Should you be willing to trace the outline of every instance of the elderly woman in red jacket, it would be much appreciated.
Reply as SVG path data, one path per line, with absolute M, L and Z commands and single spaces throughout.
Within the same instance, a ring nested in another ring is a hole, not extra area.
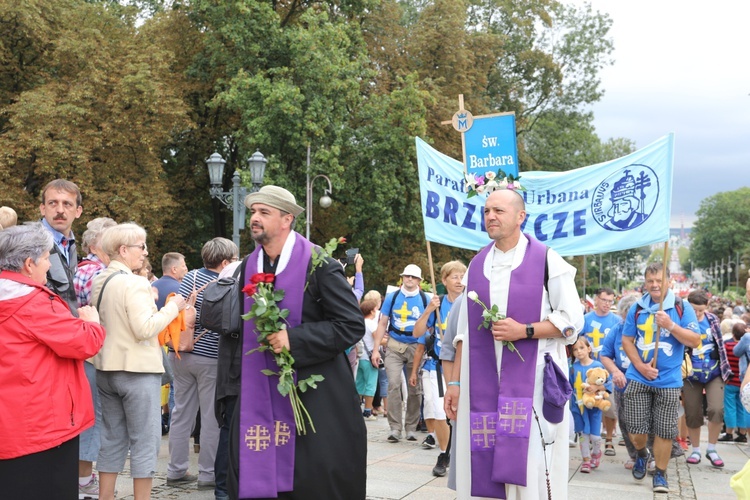
M 50 253 L 53 243 L 51 235 L 39 224 L 16 226 L 0 232 L 0 382 L 0 483 L 4 498 L 45 499 L 78 499 L 78 435 L 94 423 L 92 398 L 82 361 L 98 353 L 104 341 L 106 331 L 98 322 L 98 313 L 91 307 L 78 308 L 79 318 L 74 317 L 66 303 L 45 286 Z

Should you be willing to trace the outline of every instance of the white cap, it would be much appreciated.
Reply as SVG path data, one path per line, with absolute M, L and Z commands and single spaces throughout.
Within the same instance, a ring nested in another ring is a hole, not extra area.
M 421 270 L 417 265 L 413 264 L 410 264 L 405 267 L 403 272 L 401 276 L 407 275 L 408 276 L 414 276 L 420 279 L 422 279 L 422 275 Z

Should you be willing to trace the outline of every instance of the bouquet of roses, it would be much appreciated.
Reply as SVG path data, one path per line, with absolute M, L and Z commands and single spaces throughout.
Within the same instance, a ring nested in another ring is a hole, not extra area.
M 310 424 L 311 430 L 315 433 L 315 428 L 309 413 L 299 397 L 299 392 L 305 392 L 309 388 L 317 389 L 317 383 L 325 379 L 320 375 L 312 375 L 306 379 L 295 381 L 294 359 L 290 352 L 285 348 L 279 353 L 273 353 L 266 337 L 286 328 L 289 310 L 279 308 L 278 304 L 284 297 L 284 290 L 275 289 L 273 283 L 276 275 L 269 273 L 257 273 L 251 277 L 249 284 L 244 287 L 242 291 L 252 298 L 254 302 L 249 312 L 243 315 L 243 319 L 254 319 L 259 347 L 248 352 L 250 354 L 256 351 L 262 352 L 271 350 L 279 370 L 278 372 L 267 369 L 261 372 L 266 375 L 279 377 L 277 388 L 281 395 L 289 398 L 293 411 L 298 434 L 306 434 L 306 422 Z
M 506 318 L 506 316 L 499 313 L 499 309 L 497 305 L 493 305 L 489 308 L 479 299 L 478 294 L 474 291 L 469 291 L 467 295 L 469 299 L 473 300 L 483 308 L 483 322 L 480 328 L 482 327 L 491 329 L 493 323 Z M 526 361 L 518 351 L 512 341 L 502 341 L 502 344 L 512 352 L 516 352 L 522 361 Z

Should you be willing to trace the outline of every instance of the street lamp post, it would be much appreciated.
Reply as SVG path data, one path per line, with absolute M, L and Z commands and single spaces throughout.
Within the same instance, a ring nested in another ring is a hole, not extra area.
M 244 199 L 248 193 L 248 189 L 241 185 L 240 169 L 235 169 L 232 179 L 232 191 L 222 191 L 222 184 L 225 161 L 216 151 L 206 160 L 210 181 L 210 195 L 229 208 L 231 203 L 233 215 L 233 228 L 232 239 L 239 249 L 240 243 L 240 231 L 245 228 L 246 210 Z M 267 159 L 257 150 L 248 160 L 248 166 L 251 176 L 252 187 L 250 192 L 258 191 L 263 181 Z
M 306 190 L 306 238 L 310 240 L 310 230 L 313 220 L 312 208 L 313 206 L 313 184 L 316 179 L 321 178 L 326 179 L 328 186 L 327 190 L 324 187 L 324 195 L 320 198 L 319 203 L 322 208 L 327 208 L 331 206 L 332 200 L 330 196 L 332 193 L 332 184 L 328 176 L 320 174 L 310 178 L 310 148 L 308 145 L 307 156 L 307 167 Z

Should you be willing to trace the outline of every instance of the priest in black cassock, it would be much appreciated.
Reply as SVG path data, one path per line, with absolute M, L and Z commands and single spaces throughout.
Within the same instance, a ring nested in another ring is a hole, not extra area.
M 230 434 L 230 464 L 228 476 L 228 492 L 231 499 L 259 498 L 364 500 L 366 489 L 366 430 L 350 366 L 344 351 L 361 339 L 365 331 L 364 320 L 340 263 L 327 257 L 321 262 L 312 257 L 318 249 L 293 229 L 295 220 L 303 210 L 289 191 L 276 186 L 263 186 L 260 190 L 247 196 L 244 203 L 250 210 L 251 234 L 258 245 L 247 261 L 245 270 L 246 284 L 257 273 L 274 273 L 274 288 L 286 292 L 279 307 L 289 309 L 288 328 L 267 337 L 271 347 L 276 354 L 285 348 L 292 354 L 299 381 L 314 374 L 325 377 L 316 387 L 299 395 L 309 413 L 316 432 L 308 424 L 306 434 L 297 434 L 289 399 L 278 394 L 277 386 L 278 377 L 261 374 L 262 369 L 278 370 L 270 352 L 256 352 L 242 356 L 242 381 L 239 401 L 235 407 Z M 243 353 L 258 345 L 253 320 L 243 321 Z M 243 310 L 248 311 L 253 302 L 246 295 Z

